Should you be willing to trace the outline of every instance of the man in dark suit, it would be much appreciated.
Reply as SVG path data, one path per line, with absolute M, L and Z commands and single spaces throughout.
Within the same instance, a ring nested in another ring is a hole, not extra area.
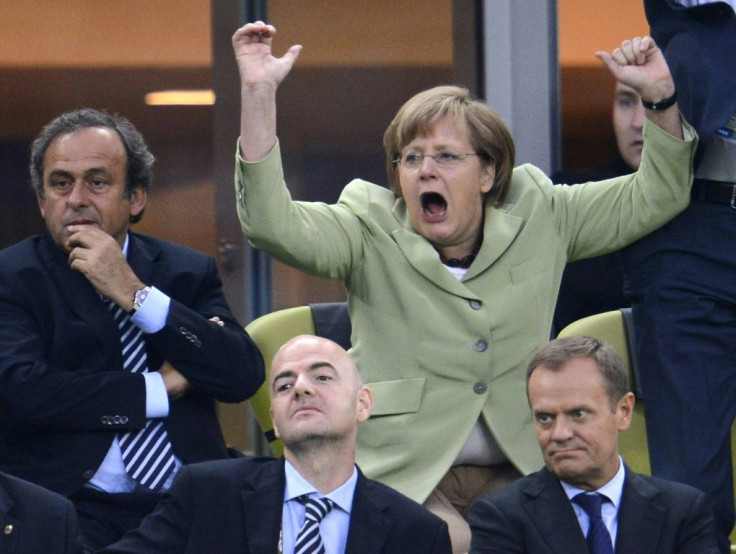
M 93 549 L 113 542 L 150 512 L 182 464 L 229 457 L 214 410 L 214 399 L 230 402 L 242 401 L 256 391 L 265 376 L 259 351 L 228 309 L 213 259 L 181 246 L 129 232 L 129 225 L 139 220 L 145 207 L 154 160 L 139 132 L 125 119 L 86 108 L 62 115 L 47 125 L 32 145 L 31 176 L 48 233 L 27 239 L 0 253 L 0 469 L 72 498 L 77 508 L 86 548 Z
M 651 33 L 666 58 L 676 86 L 678 106 L 701 138 L 695 162 L 695 173 L 690 206 L 672 221 L 621 251 L 626 283 L 625 293 L 631 301 L 636 340 L 634 352 L 640 367 L 639 382 L 647 413 L 646 423 L 652 474 L 663 478 L 689 484 L 706 492 L 712 500 L 721 548 L 727 549 L 736 518 L 732 468 L 731 429 L 736 419 L 736 211 L 736 57 L 736 2 L 713 0 L 644 0 L 644 6 Z M 683 411 L 683 403 L 692 408 Z
M 626 371 L 622 360 L 612 347 L 593 338 L 574 336 L 553 341 L 539 350 L 529 365 L 527 373 L 527 394 L 546 467 L 476 501 L 469 514 L 472 536 L 471 553 L 579 553 L 583 552 L 604 553 L 671 554 L 675 553 L 718 554 L 713 517 L 703 493 L 686 485 L 637 474 L 624 465 L 618 451 L 618 434 L 630 425 L 635 396 L 627 389 Z M 597 510 L 587 506 L 598 502 Z
M 3 531 L 0 537 L 0 554 L 32 554 L 43 553 L 66 554 L 82 554 L 82 545 L 75 508 L 70 501 L 59 495 L 36 485 L 0 472 L 0 527 Z
M 420 505 L 386 486 L 366 478 L 355 465 L 355 443 L 359 425 L 369 417 L 372 406 L 372 393 L 361 382 L 357 368 L 345 350 L 330 340 L 313 336 L 300 336 L 286 343 L 273 358 L 270 381 L 271 411 L 275 432 L 284 444 L 284 459 L 242 459 L 196 464 L 183 469 L 171 490 L 151 515 L 119 542 L 104 550 L 108 554 L 239 552 L 252 554 L 281 552 L 292 554 L 308 529 L 307 507 L 312 500 L 330 504 L 331 508 L 314 530 L 313 538 L 323 543 L 324 552 L 361 554 L 450 553 L 451 549 L 447 525 Z

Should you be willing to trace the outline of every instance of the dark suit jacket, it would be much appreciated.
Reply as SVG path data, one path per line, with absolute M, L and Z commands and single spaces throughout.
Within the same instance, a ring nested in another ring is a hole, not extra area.
M 193 465 L 182 469 L 170 491 L 137 530 L 131 531 L 118 542 L 101 551 L 120 554 L 175 553 L 201 554 L 206 552 L 260 554 L 276 554 L 281 524 L 285 483 L 284 460 L 258 458 L 221 461 Z M 416 554 L 451 553 L 447 524 L 424 508 L 389 487 L 368 479 L 360 471 L 354 497 L 346 549 L 347 554 Z
M 92 476 L 104 458 L 116 433 L 142 427 L 145 423 L 145 387 L 142 375 L 123 371 L 119 331 L 100 297 L 83 275 L 69 268 L 66 255 L 54 244 L 49 235 L 27 239 L 0 252 L 0 469 L 68 496 L 82 486 Z M 231 313 L 224 298 L 214 261 L 205 255 L 159 239 L 130 234 L 128 261 L 143 282 L 155 286 L 171 297 L 170 312 L 163 330 L 145 336 L 149 366 L 154 371 L 166 359 L 188 379 L 194 388 L 170 405 L 167 427 L 175 452 L 186 463 L 228 457 L 214 408 L 214 398 L 230 403 L 246 399 L 264 380 L 263 364 L 257 348 Z M 207 320 L 215 315 L 225 322 L 224 328 Z
M 472 533 L 471 554 L 492 553 L 568 554 L 588 552 L 584 536 L 571 504 L 557 478 L 544 468 L 480 499 L 472 505 L 469 520 Z M 619 509 L 617 538 L 615 551 L 620 554 L 718 554 L 712 515 L 706 505 L 705 495 L 692 487 L 634 473 L 627 466 L 621 505 Z
M 0 554 L 82 554 L 82 544 L 78 526 L 76 512 L 71 502 L 59 495 L 28 482 L 0 473 L 0 527 L 2 531 L 0 538 Z
M 720 2 L 690 9 L 673 9 L 666 0 L 645 0 L 644 5 L 652 36 L 662 50 L 672 73 L 678 96 L 679 109 L 700 135 L 701 145 L 736 112 L 736 18 L 732 9 L 727 4 Z

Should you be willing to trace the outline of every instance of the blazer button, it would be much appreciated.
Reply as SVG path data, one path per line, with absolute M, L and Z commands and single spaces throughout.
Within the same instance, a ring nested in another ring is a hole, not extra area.
M 484 382 L 478 382 L 474 384 L 473 389 L 476 394 L 484 394 L 487 390 L 487 386 Z
M 485 340 L 481 339 L 475 343 L 474 347 L 477 352 L 483 352 L 488 349 L 488 344 Z
M 14 526 L 11 524 L 7 524 L 4 528 L 4 533 L 5 535 L 9 535 L 13 533 L 14 529 Z
M 473 299 L 469 301 L 469 306 L 474 310 L 480 310 L 482 305 L 482 301 L 475 299 Z
M 86 481 L 87 480 L 91 479 L 94 475 L 94 471 L 92 470 L 87 470 L 83 473 L 83 477 Z
M 122 424 L 124 425 L 128 423 L 129 419 L 127 416 L 120 416 L 120 424 Z
M 108 425 L 110 424 L 108 416 L 102 416 L 101 419 L 101 423 L 104 425 Z

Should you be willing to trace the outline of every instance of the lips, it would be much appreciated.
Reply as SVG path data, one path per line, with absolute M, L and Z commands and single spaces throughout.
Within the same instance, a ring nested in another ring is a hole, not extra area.
M 447 201 L 441 194 L 434 192 L 428 192 L 421 194 L 420 199 L 422 210 L 425 220 L 432 222 L 433 221 L 443 221 L 447 212 Z

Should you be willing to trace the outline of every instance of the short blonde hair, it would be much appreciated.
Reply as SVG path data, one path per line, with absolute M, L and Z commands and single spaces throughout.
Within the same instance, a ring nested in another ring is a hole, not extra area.
M 398 196 L 402 195 L 399 182 L 398 167 L 394 160 L 400 157 L 402 149 L 416 137 L 428 134 L 439 119 L 447 116 L 467 125 L 471 145 L 484 163 L 493 165 L 495 173 L 494 185 L 487 195 L 497 204 L 503 203 L 510 183 L 515 160 L 515 148 L 512 137 L 507 127 L 500 117 L 485 104 L 472 96 L 467 89 L 457 86 L 438 86 L 419 93 L 408 100 L 399 110 L 384 134 L 383 142 L 386 153 L 387 170 L 390 188 Z

